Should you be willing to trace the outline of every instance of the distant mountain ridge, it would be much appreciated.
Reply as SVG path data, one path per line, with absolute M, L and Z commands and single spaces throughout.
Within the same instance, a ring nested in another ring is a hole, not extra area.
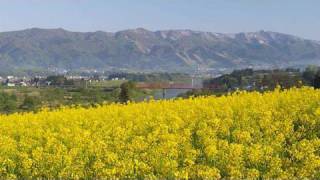
M 0 33 L 0 71 L 8 69 L 53 69 L 84 70 L 88 69 L 109 70 L 151 71 L 188 72 L 198 68 L 216 70 L 251 67 L 256 68 L 289 67 L 287 66 L 301 66 L 320 62 L 320 43 L 316 41 L 307 40 L 294 36 L 275 32 L 263 31 L 248 33 L 229 34 L 193 31 L 191 30 L 181 30 L 151 31 L 141 28 L 110 33 L 101 31 L 84 33 L 80 32 L 72 32 L 61 29 L 44 29 L 35 28 L 26 30 Z

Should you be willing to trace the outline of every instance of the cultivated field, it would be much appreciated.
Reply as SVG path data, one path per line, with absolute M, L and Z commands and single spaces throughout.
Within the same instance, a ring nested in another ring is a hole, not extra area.
M 64 179 L 73 178 L 145 178 L 149 179 L 158 178 L 162 179 L 167 178 L 192 179 L 205 178 L 282 178 L 287 179 L 302 178 L 320 179 L 320 91 L 309 88 L 301 88 L 282 91 L 278 90 L 264 94 L 240 92 L 228 96 L 216 97 L 206 97 L 183 100 L 153 101 L 124 105 L 116 104 L 87 109 L 78 107 L 66 108 L 53 111 L 43 110 L 36 114 L 15 114 L 7 116 L 0 116 L 0 179 L 15 178 L 60 178 Z

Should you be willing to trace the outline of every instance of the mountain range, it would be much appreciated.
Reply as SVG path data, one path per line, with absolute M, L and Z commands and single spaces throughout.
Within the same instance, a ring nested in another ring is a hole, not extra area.
M 245 33 L 229 34 L 183 30 L 150 31 L 142 28 L 122 31 L 113 33 L 100 31 L 94 32 L 72 32 L 62 29 L 45 29 L 33 28 L 20 31 L 4 32 L 0 33 L 0 71 L 20 69 L 41 69 L 48 70 L 52 69 L 73 70 L 79 71 L 92 69 L 101 70 L 113 70 L 147 72 L 157 71 L 178 72 L 191 72 L 197 69 L 217 71 L 246 68 L 250 67 L 255 68 L 274 68 L 295 67 L 304 66 L 310 64 L 320 64 L 320 44 L 318 41 L 308 40 L 294 36 L 275 32 L 264 31 Z

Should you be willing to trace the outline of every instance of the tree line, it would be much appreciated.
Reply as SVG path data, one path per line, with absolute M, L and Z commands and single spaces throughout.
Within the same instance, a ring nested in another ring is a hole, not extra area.
M 39 99 L 35 97 L 27 96 L 24 97 L 22 102 L 20 103 L 18 102 L 17 97 L 15 94 L 6 93 L 4 92 L 0 92 L 0 113 L 4 114 L 8 114 L 21 111 L 34 111 L 38 109 L 40 105 L 40 103 Z
M 311 86 L 315 88 L 320 88 L 320 67 L 316 66 L 309 66 L 303 70 L 291 68 L 285 69 L 263 70 L 255 70 L 251 69 L 235 70 L 229 74 L 227 74 L 214 78 L 207 79 L 203 81 L 203 89 L 199 90 L 193 90 L 180 95 L 182 97 L 198 96 L 217 95 L 222 95 L 228 92 L 238 90 L 260 91 L 261 92 L 265 91 L 272 90 L 279 86 L 284 89 L 287 89 L 292 87 Z
M 299 69 L 288 68 L 288 69 L 262 70 L 245 69 L 243 70 L 236 70 L 229 74 L 223 75 L 219 77 L 210 79 L 204 81 L 204 88 L 219 90 L 223 91 L 239 89 L 250 90 L 271 90 L 279 86 L 283 88 L 288 88 L 296 86 L 313 86 L 316 88 L 320 88 L 320 67 L 314 66 L 308 66 L 303 72 Z

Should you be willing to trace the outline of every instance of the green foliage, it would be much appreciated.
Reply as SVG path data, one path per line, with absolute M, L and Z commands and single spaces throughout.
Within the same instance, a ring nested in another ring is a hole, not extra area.
M 46 80 L 48 82 L 50 82 L 50 85 L 57 86 L 72 86 L 74 84 L 73 80 L 68 80 L 65 76 L 59 75 L 57 76 L 48 76 Z
M 320 87 L 320 82 L 318 85 L 320 74 L 320 68 L 316 66 L 309 66 L 306 70 L 302 72 L 298 69 L 289 68 L 284 70 L 280 69 L 270 70 L 251 70 L 253 69 L 236 70 L 229 74 L 227 74 L 214 78 L 208 79 L 203 82 L 204 90 L 190 91 L 181 95 L 181 97 L 185 97 L 207 95 L 219 95 L 224 94 L 228 92 L 237 90 L 262 91 L 272 90 L 279 86 L 284 89 L 287 89 L 293 87 L 300 87 L 304 85 L 308 85 L 313 86 L 317 88 Z
M 81 88 L 71 87 L 69 88 L 46 88 L 41 90 L 41 97 L 42 101 L 46 102 L 48 106 L 52 107 L 56 107 L 62 105 L 78 105 L 91 106 L 97 104 L 101 104 L 105 102 L 107 102 L 116 101 L 118 98 L 118 94 L 116 94 L 112 92 L 106 91 L 102 88 L 97 88 L 99 87 L 93 88 L 94 87 L 88 88 Z
M 21 112 L 38 111 L 42 107 L 47 107 L 53 109 L 63 106 L 68 106 L 77 105 L 85 107 L 92 107 L 98 105 L 107 104 L 113 102 L 119 102 L 119 98 L 121 93 L 121 87 L 115 89 L 108 87 L 91 86 L 87 88 L 75 86 L 68 86 L 63 88 L 50 86 L 48 87 L 42 87 L 38 88 L 32 87 L 18 87 L 8 88 L 4 87 L 3 91 L 8 92 L 0 94 L 0 113 L 4 113 L 8 114 L 16 112 Z M 136 89 L 134 83 L 130 82 L 122 86 L 128 90 L 128 95 L 127 99 L 138 101 L 143 100 L 146 95 L 143 91 Z
M 121 90 L 119 96 L 119 100 L 121 103 L 125 103 L 129 101 L 132 101 L 132 94 L 135 88 L 135 84 L 131 81 L 123 83 L 120 87 Z
M 320 73 L 320 67 L 315 66 L 311 65 L 313 66 L 308 66 L 303 73 L 303 77 L 305 80 L 309 85 L 313 85 L 313 80 L 314 80 L 316 75 Z
M 79 88 L 71 94 L 72 98 L 71 103 L 74 104 L 87 104 L 85 103 L 94 104 L 100 104 L 104 102 L 104 101 L 108 99 L 108 95 L 100 89 L 96 88 L 90 89 L 83 88 Z
M 219 90 L 223 92 L 224 91 L 239 89 L 250 90 L 259 90 L 263 89 L 272 90 L 279 85 L 284 88 L 288 88 L 296 86 L 300 86 L 302 81 L 304 81 L 304 77 L 300 71 L 295 69 L 277 70 L 260 70 L 254 71 L 251 69 L 245 69 L 243 70 L 237 70 L 229 74 L 223 75 L 219 77 L 207 80 L 205 80 L 203 84 L 205 88 Z
M 5 113 L 7 114 L 15 112 L 17 109 L 17 97 L 14 95 L 12 95 L 2 92 L 0 94 L 0 111 L 1 113 Z
M 23 103 L 20 105 L 20 109 L 24 111 L 36 111 L 39 107 L 40 105 L 41 107 L 41 103 L 39 99 L 38 98 L 38 97 L 25 96 Z

